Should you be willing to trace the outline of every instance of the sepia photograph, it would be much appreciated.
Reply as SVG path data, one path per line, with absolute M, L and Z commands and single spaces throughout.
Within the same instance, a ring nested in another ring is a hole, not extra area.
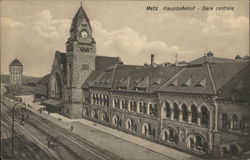
M 0 154 L 2 160 L 250 160 L 250 77 L 249 32 L 249 0 L 107 0 L 21 0 L 0 0 L 0 29 L 1 97 L 1 141 Z

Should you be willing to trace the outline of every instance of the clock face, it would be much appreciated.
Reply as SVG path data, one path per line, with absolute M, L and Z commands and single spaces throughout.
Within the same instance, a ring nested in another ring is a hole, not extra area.
M 86 31 L 82 31 L 81 33 L 81 37 L 86 38 L 88 37 L 88 32 Z

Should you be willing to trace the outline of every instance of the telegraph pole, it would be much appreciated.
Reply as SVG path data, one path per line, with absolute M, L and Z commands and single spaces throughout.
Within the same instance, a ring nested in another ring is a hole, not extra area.
M 12 154 L 13 156 L 14 146 L 14 129 L 15 115 L 15 106 L 20 103 L 18 102 L 13 106 L 12 111 Z

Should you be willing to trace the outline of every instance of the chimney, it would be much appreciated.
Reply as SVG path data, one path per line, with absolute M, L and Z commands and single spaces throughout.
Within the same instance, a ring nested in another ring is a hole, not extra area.
M 176 53 L 175 62 L 176 67 L 178 64 L 178 60 L 177 55 Z
M 240 60 L 241 58 L 241 56 L 237 55 L 235 56 L 235 60 Z
M 207 54 L 207 57 L 213 57 L 213 54 L 210 50 Z
M 151 66 L 155 65 L 154 64 L 154 54 L 151 54 Z

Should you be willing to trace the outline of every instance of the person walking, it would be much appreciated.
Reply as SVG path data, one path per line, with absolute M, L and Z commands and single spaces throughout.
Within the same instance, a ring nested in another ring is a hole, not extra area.
M 72 124 L 70 130 L 73 131 L 73 126 Z

